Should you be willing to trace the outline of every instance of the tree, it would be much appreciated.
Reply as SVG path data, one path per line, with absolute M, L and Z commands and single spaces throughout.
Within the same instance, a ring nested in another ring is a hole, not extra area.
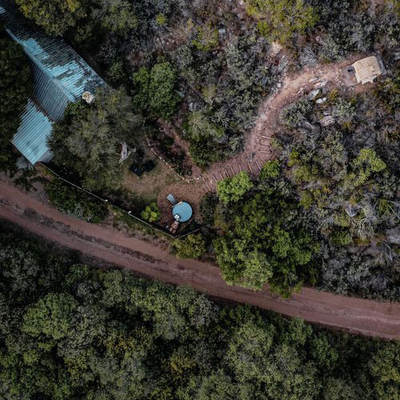
M 32 336 L 37 337 L 43 335 L 58 340 L 67 336 L 73 325 L 73 315 L 79 305 L 72 296 L 67 294 L 49 293 L 34 305 L 30 307 L 24 316 L 22 330 Z
M 74 27 L 79 19 L 81 19 L 86 16 L 86 8 L 87 2 L 83 0 L 15 0 L 22 12 L 26 17 L 34 20 L 36 24 L 43 28 L 48 34 L 56 36 L 61 36 L 70 28 Z
M 124 90 L 102 89 L 97 92 L 95 104 L 88 105 L 82 101 L 68 106 L 63 121 L 55 125 L 52 136 L 49 141 L 53 153 L 55 163 L 77 173 L 81 180 L 84 187 L 90 190 L 115 189 L 121 186 L 123 171 L 118 152 L 119 143 L 126 142 L 133 147 L 135 145 L 141 120 L 139 116 L 134 114 L 132 109 L 131 100 L 126 94 Z
M 319 251 L 319 245 L 311 234 L 307 232 L 299 221 L 299 213 L 298 204 L 286 198 L 274 189 L 269 188 L 252 197 L 235 205 L 231 203 L 231 207 L 227 216 L 228 221 L 228 228 L 225 235 L 215 240 L 214 245 L 217 260 L 223 277 L 229 284 L 242 286 L 260 290 L 266 282 L 270 283 L 273 289 L 286 296 L 293 290 L 299 287 L 304 279 L 313 275 L 313 258 Z
M 317 20 L 317 16 L 313 8 L 309 5 L 305 4 L 305 0 L 250 0 L 249 5 L 247 9 L 248 13 L 259 19 L 258 27 L 262 35 L 273 41 L 278 41 L 283 44 L 286 44 L 293 38 L 294 34 L 304 33 L 307 28 L 314 26 Z
M 161 215 L 161 212 L 155 202 L 154 202 L 147 206 L 146 206 L 145 210 L 142 211 L 141 216 L 144 219 L 150 222 L 156 222 L 160 219 Z
M 92 16 L 95 20 L 99 20 L 104 27 L 109 31 L 117 34 L 123 37 L 127 37 L 129 31 L 137 26 L 137 20 L 131 3 L 125 0 L 97 0 L 92 12 Z
M 247 192 L 254 186 L 247 172 L 243 171 L 231 178 L 225 179 L 217 183 L 217 190 L 218 196 L 223 203 L 227 204 L 231 202 L 235 203 L 239 201 L 244 195 Z
M 149 113 L 149 116 L 155 118 L 160 117 L 169 120 L 177 109 L 181 100 L 176 90 L 177 82 L 177 76 L 176 71 L 170 62 L 164 62 L 155 65 L 150 69 L 143 67 L 133 75 L 133 81 L 135 85 L 134 105 L 140 109 L 145 110 Z
M 18 128 L 20 120 L 20 114 L 24 108 L 31 93 L 33 88 L 28 61 L 21 46 L 7 37 L 4 37 L 0 29 L 0 91 L 1 95 L 0 110 L 0 146 L 3 150 L 0 156 L 0 163 L 6 163 L 11 159 L 11 147 L 9 142 L 11 141 Z M 10 148 L 8 151 L 4 149 Z
M 205 242 L 203 236 L 200 234 L 191 234 L 182 239 L 178 239 L 174 241 L 173 246 L 176 249 L 178 258 L 192 258 L 197 259 L 201 257 L 206 251 Z
M 221 138 L 224 134 L 224 131 L 222 127 L 219 127 L 213 124 L 205 114 L 204 112 L 200 111 L 195 111 L 189 114 L 187 125 L 187 129 L 189 134 L 190 140 L 195 142 L 199 142 L 204 139 L 209 140 Z

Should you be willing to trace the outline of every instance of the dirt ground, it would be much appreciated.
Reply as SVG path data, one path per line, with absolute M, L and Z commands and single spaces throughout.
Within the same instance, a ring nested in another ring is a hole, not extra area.
M 36 234 L 59 245 L 82 253 L 86 258 L 90 258 L 95 265 L 113 265 L 128 269 L 145 276 L 175 284 L 185 284 L 214 297 L 247 304 L 274 311 L 287 315 L 301 317 L 308 321 L 357 333 L 389 339 L 400 339 L 400 303 L 388 303 L 341 296 L 315 290 L 310 288 L 303 288 L 300 293 L 294 295 L 289 299 L 283 299 L 269 291 L 267 287 L 258 293 L 240 288 L 228 286 L 222 279 L 217 266 L 193 260 L 178 260 L 161 247 L 136 237 L 130 237 L 110 227 L 92 224 L 60 214 L 58 211 L 16 187 L 8 180 L 0 176 L 0 218 L 11 221 Z
M 155 167 L 152 171 L 143 173 L 142 177 L 139 177 L 128 169 L 128 165 L 125 171 L 124 180 L 124 186 L 140 198 L 143 203 L 148 204 L 154 201 L 157 201 L 159 194 L 165 186 L 171 185 L 182 180 L 177 175 L 177 174 L 161 161 L 154 156 L 147 148 L 145 154 L 145 160 L 151 159 L 155 163 Z
M 186 201 L 192 206 L 193 212 L 193 217 L 196 222 L 201 222 L 200 213 L 200 200 L 206 193 L 203 186 L 200 186 L 195 183 L 190 183 L 178 182 L 163 188 L 159 195 L 157 203 L 162 213 L 161 225 L 169 225 L 173 222 L 172 207 L 171 203 L 167 199 L 168 194 L 172 194 L 178 202 L 181 201 Z

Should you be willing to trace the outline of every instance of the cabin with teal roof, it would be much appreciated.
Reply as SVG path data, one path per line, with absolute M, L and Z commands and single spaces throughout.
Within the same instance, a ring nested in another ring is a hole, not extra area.
M 19 151 L 33 165 L 38 162 L 48 162 L 53 158 L 47 143 L 52 131 L 52 123 L 63 119 L 64 111 L 69 102 L 74 102 L 80 99 L 84 92 L 95 93 L 97 88 L 105 84 L 101 77 L 82 59 L 77 52 L 60 37 L 53 37 L 49 36 L 27 21 L 19 12 L 11 0 L 0 0 L 0 17 L 5 26 L 6 31 L 11 38 L 22 46 L 30 61 L 31 71 L 34 83 L 34 92 L 32 98 L 28 101 L 22 114 L 20 126 L 13 139 L 12 143 Z

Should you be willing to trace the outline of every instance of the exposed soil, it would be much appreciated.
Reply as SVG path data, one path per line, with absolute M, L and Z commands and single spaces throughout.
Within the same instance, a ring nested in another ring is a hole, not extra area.
M 389 339 L 400 339 L 400 303 L 389 303 L 346 297 L 318 291 L 310 288 L 303 288 L 301 292 L 285 300 L 269 292 L 267 287 L 261 293 L 228 286 L 220 276 L 219 269 L 213 265 L 193 260 L 178 260 L 161 247 L 138 238 L 130 237 L 109 227 L 91 224 L 61 214 L 53 208 L 12 185 L 7 179 L 3 178 L 0 181 L 0 217 L 11 221 L 30 231 L 62 246 L 78 251 L 87 256 L 96 258 L 110 264 L 126 268 L 148 277 L 175 284 L 187 284 L 212 296 L 260 307 L 291 316 L 298 316 L 315 323 L 345 329 L 352 332 Z

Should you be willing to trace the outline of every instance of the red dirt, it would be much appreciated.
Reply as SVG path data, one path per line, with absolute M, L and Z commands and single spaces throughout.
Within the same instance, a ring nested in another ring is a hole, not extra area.
M 400 303 L 389 303 L 346 297 L 318 291 L 310 288 L 303 288 L 300 293 L 285 300 L 269 292 L 267 288 L 260 292 L 256 292 L 229 286 L 221 279 L 219 270 L 216 266 L 193 260 L 178 260 L 162 248 L 138 238 L 129 237 L 114 229 L 92 224 L 65 216 L 46 204 L 15 187 L 6 179 L 0 179 L 0 217 L 11 221 L 34 233 L 60 245 L 80 252 L 84 255 L 99 259 L 107 263 L 129 269 L 142 275 L 174 284 L 187 284 L 212 296 L 275 311 L 286 315 L 300 317 L 312 322 L 370 336 L 376 336 L 388 339 L 400 339 Z

